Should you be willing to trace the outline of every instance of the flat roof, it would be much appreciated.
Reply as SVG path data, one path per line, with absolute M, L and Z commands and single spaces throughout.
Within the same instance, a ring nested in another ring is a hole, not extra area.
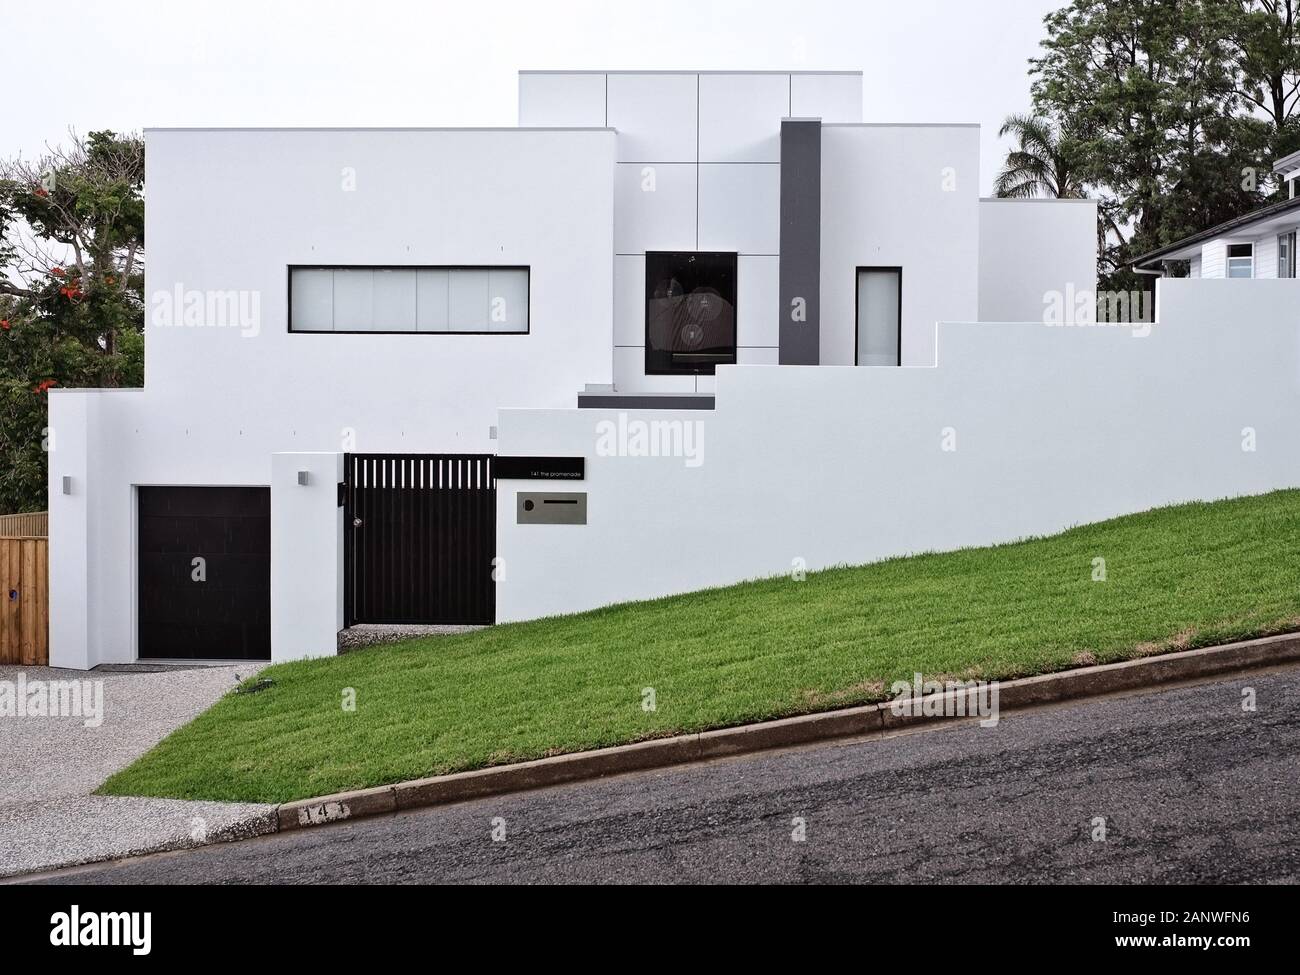
M 823 127 L 830 128 L 968 128 L 977 129 L 981 127 L 981 123 L 969 122 L 823 122 Z
M 978 198 L 981 202 L 1016 203 L 1050 203 L 1054 204 L 1069 203 L 1084 203 L 1096 205 L 1098 201 L 1092 198 L 1086 197 L 1008 197 L 987 196 Z
M 582 132 L 617 131 L 613 126 L 408 126 L 293 125 L 162 125 L 144 127 L 143 132 L 164 131 L 227 132 L 238 131 L 294 132 L 510 132 Z
M 723 69 L 647 69 L 643 70 L 629 69 L 521 69 L 518 74 L 543 74 L 562 75 L 585 74 L 658 75 L 783 75 L 791 74 L 808 75 L 823 75 L 860 76 L 864 73 L 860 70 L 752 69 L 727 70 Z

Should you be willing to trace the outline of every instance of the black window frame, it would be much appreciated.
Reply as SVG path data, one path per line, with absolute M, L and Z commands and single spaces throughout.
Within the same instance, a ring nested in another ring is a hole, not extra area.
M 1258 277 L 1257 252 L 1255 241 L 1230 241 L 1225 243 L 1225 250 L 1224 279 L 1232 278 L 1239 280 L 1254 279 Z M 1234 260 L 1246 260 L 1246 255 L 1240 253 L 1233 255 L 1234 248 L 1238 249 L 1249 248 L 1250 274 L 1244 277 L 1234 277 L 1231 272 Z
M 737 364 L 739 344 L 739 251 L 698 250 L 654 250 L 645 252 L 645 263 L 642 304 L 643 312 L 643 373 L 648 376 L 715 376 L 717 365 Z M 732 350 L 730 362 L 713 362 L 696 367 L 662 368 L 652 365 L 652 348 L 650 339 L 651 257 L 664 255 L 689 255 L 730 258 L 733 280 L 732 304 L 734 317 Z
M 897 359 L 895 366 L 901 366 L 902 352 L 903 279 L 903 266 L 874 266 L 857 266 L 854 271 L 854 367 L 860 367 L 860 337 L 859 278 L 862 271 L 890 271 L 896 273 L 898 282 L 897 348 Z
M 462 264 L 449 265 L 405 264 L 288 264 L 286 276 L 286 321 L 287 333 L 295 335 L 416 335 L 420 336 L 461 335 L 526 336 L 531 334 L 532 317 L 531 298 L 531 265 L 484 265 Z M 366 329 L 296 330 L 292 324 L 292 274 L 297 270 L 312 271 L 439 271 L 470 270 L 493 271 L 524 271 L 526 275 L 527 326 L 525 330 L 470 330 Z

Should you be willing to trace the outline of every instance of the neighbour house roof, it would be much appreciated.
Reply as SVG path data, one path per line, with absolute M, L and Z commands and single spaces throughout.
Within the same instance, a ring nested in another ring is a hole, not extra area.
M 1296 170 L 1300 170 L 1300 149 L 1276 160 L 1273 166 L 1273 172 L 1276 174 L 1285 175 Z
M 1200 245 L 1207 241 L 1230 235 L 1245 228 L 1252 227 L 1259 233 L 1266 231 L 1269 223 L 1300 209 L 1300 196 L 1267 205 L 1244 215 L 1224 222 L 1133 259 L 1129 264 L 1135 269 L 1150 269 L 1159 270 L 1158 262 L 1169 260 L 1184 260 L 1196 255 Z

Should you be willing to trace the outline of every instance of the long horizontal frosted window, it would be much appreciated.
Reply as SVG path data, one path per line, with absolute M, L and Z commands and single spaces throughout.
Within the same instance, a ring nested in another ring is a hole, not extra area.
M 529 268 L 523 267 L 296 267 L 290 269 L 290 330 L 300 332 L 526 333 L 529 329 Z

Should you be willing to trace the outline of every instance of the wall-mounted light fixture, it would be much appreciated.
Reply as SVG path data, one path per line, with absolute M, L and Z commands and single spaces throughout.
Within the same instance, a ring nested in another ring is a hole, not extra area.
M 301 470 L 297 472 L 297 483 L 302 486 L 308 486 L 310 479 L 309 471 Z
M 61 480 L 62 482 L 62 493 L 65 495 L 71 495 L 73 492 L 73 480 L 71 476 L 64 475 Z

